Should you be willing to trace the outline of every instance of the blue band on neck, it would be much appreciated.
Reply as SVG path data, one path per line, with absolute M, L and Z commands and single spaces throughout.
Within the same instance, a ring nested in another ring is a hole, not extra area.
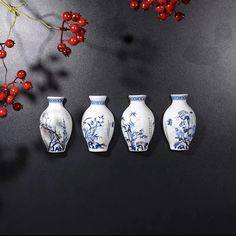
M 63 103 L 64 99 L 65 98 L 48 98 L 48 102 L 51 103 Z
M 105 101 L 91 101 L 91 104 L 94 105 L 105 105 Z
M 172 100 L 186 100 L 188 96 L 187 94 L 183 95 L 171 95 Z
M 146 99 L 146 95 L 142 96 L 129 96 L 130 101 L 144 101 Z

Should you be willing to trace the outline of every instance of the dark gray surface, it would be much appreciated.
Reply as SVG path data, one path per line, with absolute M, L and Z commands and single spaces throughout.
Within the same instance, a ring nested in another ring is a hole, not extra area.
M 32 14 L 46 16 L 50 22 L 59 24 L 59 16 L 65 9 L 78 10 L 89 20 L 87 42 L 73 50 L 73 54 L 68 60 L 56 52 L 55 48 L 59 37 L 59 33 L 51 33 L 39 24 L 19 16 L 13 37 L 16 42 L 16 47 L 9 51 L 7 62 L 12 77 L 19 68 L 26 68 L 30 78 L 34 83 L 34 89 L 30 96 L 22 95 L 20 99 L 24 104 L 24 110 L 18 113 L 10 112 L 8 118 L 1 121 L 0 164 L 0 234 L 61 234 L 94 233 L 236 233 L 236 177 L 235 132 L 236 44 L 236 1 L 205 0 L 194 1 L 182 10 L 186 13 L 186 19 L 180 23 L 175 23 L 173 17 L 164 23 L 158 22 L 153 10 L 148 12 L 134 12 L 128 8 L 126 0 L 72 0 L 31 0 Z M 149 152 L 142 154 L 129 153 L 121 133 L 119 124 L 120 116 L 129 103 L 127 94 L 145 94 L 149 96 L 147 103 L 155 114 L 157 127 Z M 182 153 L 170 152 L 161 127 L 162 115 L 170 103 L 169 93 L 190 93 L 189 103 L 197 115 L 197 132 L 190 151 Z M 94 94 L 106 94 L 109 98 L 108 106 L 112 111 L 116 119 L 116 128 L 109 152 L 103 155 L 89 153 L 82 135 L 80 124 L 81 116 L 89 104 L 88 96 Z M 74 130 L 67 153 L 62 155 L 50 155 L 45 152 L 38 128 L 40 114 L 47 106 L 47 95 L 63 96 L 67 98 L 66 107 L 73 116 Z M 1 5 L 0 11 L 1 33 L 1 41 L 5 39 L 10 17 Z M 3 69 L 1 65 L 1 78 L 3 78 Z

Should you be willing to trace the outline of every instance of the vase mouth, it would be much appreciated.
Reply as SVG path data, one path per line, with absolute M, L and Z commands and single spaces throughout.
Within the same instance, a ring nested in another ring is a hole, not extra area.
M 89 98 L 91 101 L 105 101 L 107 97 L 106 95 L 90 95 Z
M 128 96 L 130 100 L 131 101 L 144 101 L 146 99 L 147 95 L 130 95 Z
M 107 97 L 106 95 L 90 95 L 89 98 L 91 102 L 91 104 L 96 105 L 104 105 Z
M 63 97 L 48 96 L 47 98 L 49 103 L 63 103 L 63 102 L 65 98 Z
M 188 94 L 172 94 L 170 95 L 172 99 L 173 100 L 186 100 L 188 96 Z

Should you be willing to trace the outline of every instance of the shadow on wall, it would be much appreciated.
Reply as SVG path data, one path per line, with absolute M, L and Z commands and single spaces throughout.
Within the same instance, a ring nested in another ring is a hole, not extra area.
M 100 51 L 102 53 L 113 55 L 119 62 L 122 67 L 123 74 L 120 79 L 120 82 L 126 87 L 131 88 L 142 89 L 147 86 L 148 79 L 151 79 L 151 74 L 153 63 L 156 58 L 157 47 L 153 41 L 148 38 L 140 38 L 134 37 L 132 34 L 127 33 L 119 35 L 118 39 L 120 42 L 120 46 L 118 49 L 110 48 L 106 46 L 100 46 L 88 41 L 86 44 L 89 48 Z
M 10 182 L 12 181 L 26 168 L 27 164 L 27 160 L 29 156 L 29 151 L 27 147 L 23 146 L 17 146 L 16 148 L 12 149 L 12 147 L 0 147 L 1 156 L 0 159 L 0 183 L 3 182 Z M 0 196 L 0 215 L 2 209 L 4 205 L 3 200 Z M 0 191 L 3 191 L 2 187 Z

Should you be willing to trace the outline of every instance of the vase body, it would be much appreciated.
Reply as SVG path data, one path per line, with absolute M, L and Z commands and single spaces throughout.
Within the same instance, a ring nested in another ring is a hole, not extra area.
M 41 136 L 46 147 L 48 152 L 53 153 L 61 153 L 65 151 L 72 132 L 72 119 L 69 113 L 64 107 L 63 105 L 64 97 L 48 97 L 49 106 L 46 109 L 42 114 L 40 118 L 40 130 Z
M 87 143 L 88 148 L 90 152 L 105 152 L 107 151 L 114 132 L 114 125 L 115 127 L 114 117 L 111 111 L 106 107 L 105 102 L 107 97 L 105 96 L 89 96 L 91 103 L 89 107 L 85 112 L 83 115 L 81 124 L 84 137 Z
M 153 135 L 155 126 L 155 121 L 154 116 L 152 112 L 145 103 L 146 95 L 129 95 L 130 104 L 124 112 L 121 119 L 121 124 L 122 132 L 128 146 L 130 152 L 140 152 L 147 151 L 148 147 Z
M 169 107 L 164 114 L 163 121 L 163 126 L 164 132 L 169 144 L 171 150 L 179 151 L 183 151 L 188 150 L 191 142 L 194 136 L 196 127 L 196 117 L 194 112 L 190 106 L 188 105 L 186 100 L 188 96 L 187 94 L 171 94 L 172 103 Z

